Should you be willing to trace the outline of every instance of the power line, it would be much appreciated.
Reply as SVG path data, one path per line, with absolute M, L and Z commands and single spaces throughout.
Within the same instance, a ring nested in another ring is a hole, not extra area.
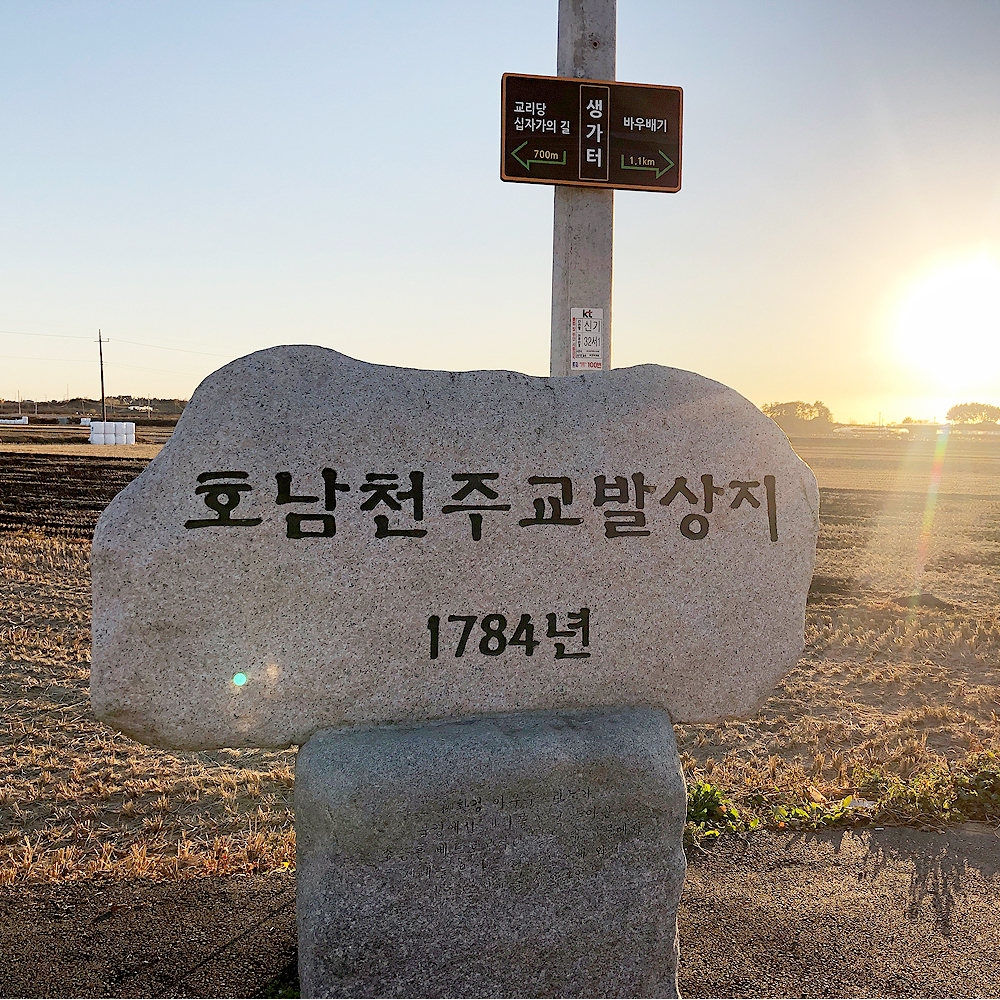
M 49 357 L 44 358 L 38 357 L 8 356 L 0 356 L 3 360 L 27 360 L 53 362 L 59 362 L 85 364 L 95 363 L 95 359 L 56 359 Z
M 155 349 L 172 351 L 214 357 L 230 357 L 227 355 L 165 346 L 114 338 L 114 342 Z M 65 339 L 72 339 L 89 340 L 92 338 L 74 335 L 63 335 L 32 333 L 21 331 L 0 330 L 0 333 L 23 336 Z M 38 361 L 47 359 L 34 359 Z
M 114 342 L 163 350 L 167 350 L 213 357 L 230 357 L 228 355 L 177 348 L 129 341 L 121 338 L 116 338 Z
M 0 330 L 0 333 L 15 335 L 64 339 L 72 339 L 89 340 L 92 338 L 76 335 L 58 335 L 52 334 L 30 333 L 20 331 Z
M 34 357 L 0 356 L 0 359 L 9 360 L 28 360 L 63 363 L 84 364 L 97 363 L 96 359 L 61 359 Z M 125 365 L 119 363 L 107 362 L 106 367 L 115 367 L 150 372 L 160 372 L 196 378 L 201 377 L 195 374 L 157 368 L 155 369 L 144 367 Z
M 106 362 L 106 367 L 112 367 L 123 368 L 148 372 L 160 372 L 172 374 L 176 374 L 193 378 L 197 378 L 204 377 L 191 373 L 180 372 L 159 368 L 153 369 L 151 368 L 127 365 L 114 362 Z

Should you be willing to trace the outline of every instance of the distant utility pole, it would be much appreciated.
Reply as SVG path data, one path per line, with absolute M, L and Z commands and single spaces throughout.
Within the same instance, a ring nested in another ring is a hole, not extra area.
M 588 320 L 602 319 L 602 369 L 611 368 L 611 332 L 614 190 L 560 185 L 555 187 L 554 206 L 551 349 L 550 373 L 553 377 L 571 374 L 571 335 L 573 320 L 589 313 Z M 616 72 L 616 0 L 559 0 L 557 66 L 557 76 L 614 81 Z
M 106 412 L 104 377 L 103 362 L 103 344 L 101 336 L 101 331 L 99 328 L 99 337 L 98 341 L 99 345 L 100 370 L 101 390 L 102 422 L 107 420 Z

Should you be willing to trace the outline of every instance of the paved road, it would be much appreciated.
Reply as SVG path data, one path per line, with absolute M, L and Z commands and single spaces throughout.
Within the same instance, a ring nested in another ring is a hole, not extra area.
M 1000 997 L 1000 839 L 990 827 L 970 824 L 941 834 L 902 829 L 752 836 L 746 843 L 729 838 L 704 855 L 690 857 L 680 920 L 682 996 L 700 997 Z
M 758 833 L 746 841 L 729 837 L 708 851 L 691 855 L 680 921 L 682 995 L 692 997 L 1000 997 L 1000 839 L 991 828 L 972 824 L 940 834 L 894 829 L 809 835 Z M 271 877 L 234 877 L 173 883 L 75 884 L 0 889 L 0 996 L 165 996 L 254 997 L 295 960 L 294 878 L 279 874 Z

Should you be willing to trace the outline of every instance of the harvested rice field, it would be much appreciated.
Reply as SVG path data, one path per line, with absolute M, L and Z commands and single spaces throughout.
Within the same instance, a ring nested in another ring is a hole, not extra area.
M 766 823 L 776 803 L 828 804 L 856 796 L 845 822 L 871 819 L 875 795 L 889 783 L 989 760 L 1000 740 L 1000 444 L 954 438 L 949 442 L 798 440 L 792 443 L 816 472 L 821 486 L 821 530 L 806 623 L 806 650 L 755 717 L 709 726 L 676 727 L 688 783 L 707 782 Z M 176 878 L 210 873 L 276 871 L 295 866 L 292 797 L 294 750 L 169 753 L 140 746 L 96 722 L 89 710 L 90 535 L 101 510 L 152 456 L 79 446 L 49 454 L 40 446 L 5 447 L 0 457 L 0 886 L 42 879 L 78 879 L 96 876 Z M 917 802 L 881 813 L 878 820 L 931 827 L 942 822 L 941 810 Z

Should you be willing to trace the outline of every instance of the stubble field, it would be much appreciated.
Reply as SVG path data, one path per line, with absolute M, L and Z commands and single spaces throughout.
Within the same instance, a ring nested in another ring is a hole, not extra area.
M 806 621 L 806 650 L 754 719 L 676 728 L 687 780 L 693 789 L 702 788 L 718 826 L 893 822 L 932 826 L 949 819 L 975 818 L 1000 823 L 1000 610 L 1000 443 L 954 438 L 945 442 L 798 440 L 792 443 L 816 472 L 821 486 L 821 531 Z M 170 754 L 138 745 L 98 723 L 89 711 L 89 534 L 100 510 L 149 457 L 86 447 L 61 454 L 4 446 L 0 456 L 0 886 L 38 879 L 74 879 L 98 876 L 171 878 L 222 872 L 266 872 L 295 866 L 292 797 L 294 750 Z

